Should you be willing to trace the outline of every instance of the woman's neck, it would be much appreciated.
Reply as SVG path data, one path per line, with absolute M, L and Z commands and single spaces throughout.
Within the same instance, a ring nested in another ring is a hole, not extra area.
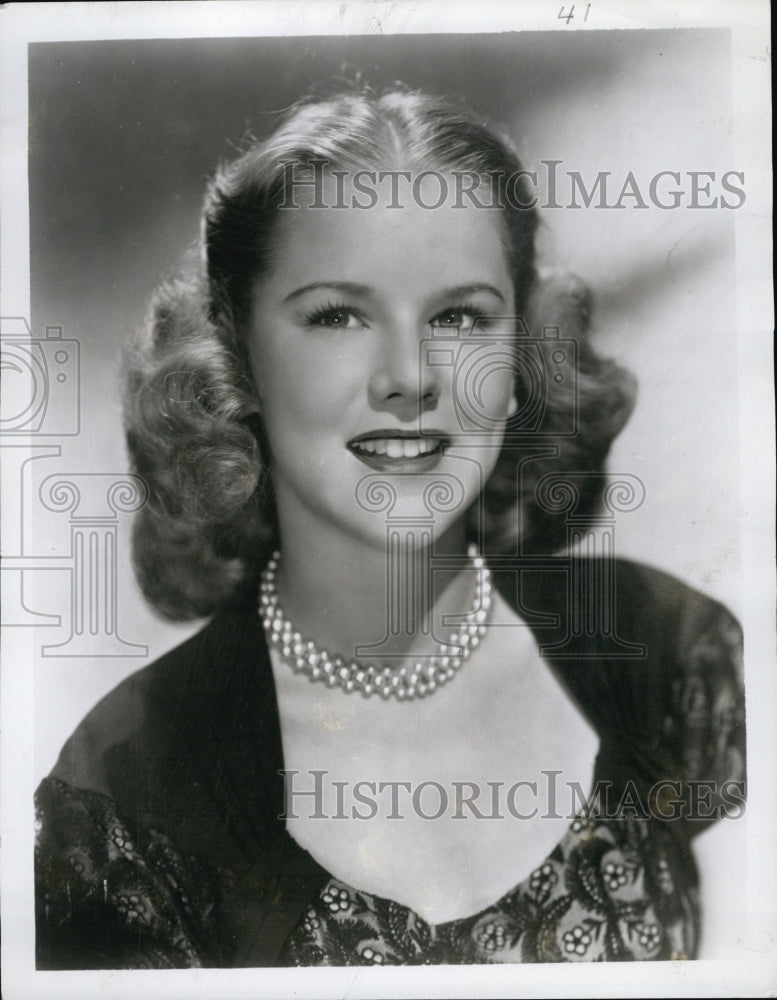
M 434 550 L 411 528 L 393 535 L 392 543 L 383 548 L 328 524 L 324 526 L 310 517 L 280 518 L 282 553 L 276 586 L 284 612 L 303 637 L 344 658 L 370 659 L 370 646 L 377 657 L 428 655 L 435 652 L 437 642 L 447 640 L 456 629 L 455 624 L 445 624 L 445 616 L 463 615 L 472 609 L 476 578 L 466 558 L 464 522 L 459 522 L 435 543 Z

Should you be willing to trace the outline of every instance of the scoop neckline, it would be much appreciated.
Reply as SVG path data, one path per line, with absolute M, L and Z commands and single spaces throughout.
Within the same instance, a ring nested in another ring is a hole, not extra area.
M 506 891 L 493 902 L 470 915 L 432 923 L 419 914 L 413 907 L 390 898 L 358 888 L 324 870 L 327 878 L 316 898 L 320 899 L 330 887 L 341 889 L 352 895 L 359 895 L 368 901 L 372 910 L 378 909 L 379 905 L 396 907 L 422 923 L 434 934 L 439 934 L 450 928 L 459 928 L 469 924 L 475 924 L 493 911 L 499 909 L 508 899 L 529 885 L 534 874 L 550 863 L 556 853 L 560 851 L 570 840 L 592 835 L 595 830 L 603 825 L 603 819 L 577 815 L 570 823 L 560 839 L 548 854 L 522 879 Z

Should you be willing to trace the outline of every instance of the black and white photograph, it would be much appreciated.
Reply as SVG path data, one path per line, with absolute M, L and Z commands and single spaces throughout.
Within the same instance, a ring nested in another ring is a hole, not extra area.
M 256 3 L 8 4 L 3 10 L 0 274 L 2 522 L 3 968 L 8 997 L 196 997 L 769 996 L 777 974 L 777 832 L 774 615 L 774 439 L 769 6 L 689 3 L 680 13 L 665 3 Z

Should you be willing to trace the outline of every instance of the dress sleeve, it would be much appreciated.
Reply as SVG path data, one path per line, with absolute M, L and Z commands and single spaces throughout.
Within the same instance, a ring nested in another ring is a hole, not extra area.
M 42 782 L 36 794 L 36 956 L 38 969 L 110 969 L 199 967 L 209 950 L 208 915 L 212 907 L 208 874 L 183 857 L 164 834 L 152 830 L 131 832 L 128 825 L 119 817 L 112 799 L 102 794 L 73 787 L 51 776 Z
M 678 666 L 671 683 L 671 709 L 667 726 L 679 751 L 691 832 L 697 833 L 712 821 L 725 815 L 740 815 L 744 807 L 746 768 L 744 685 L 743 678 L 743 641 L 740 625 L 726 608 L 716 602 L 703 599 L 690 602 L 682 618 L 679 637 Z

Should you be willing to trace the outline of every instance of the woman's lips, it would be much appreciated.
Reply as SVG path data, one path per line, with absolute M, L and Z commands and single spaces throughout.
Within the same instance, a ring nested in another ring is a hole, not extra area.
M 409 472 L 429 471 L 435 467 L 441 459 L 448 441 L 443 436 L 422 435 L 411 435 L 393 436 L 388 435 L 364 437 L 350 441 L 348 447 L 352 454 L 369 467 L 380 471 L 400 473 Z

